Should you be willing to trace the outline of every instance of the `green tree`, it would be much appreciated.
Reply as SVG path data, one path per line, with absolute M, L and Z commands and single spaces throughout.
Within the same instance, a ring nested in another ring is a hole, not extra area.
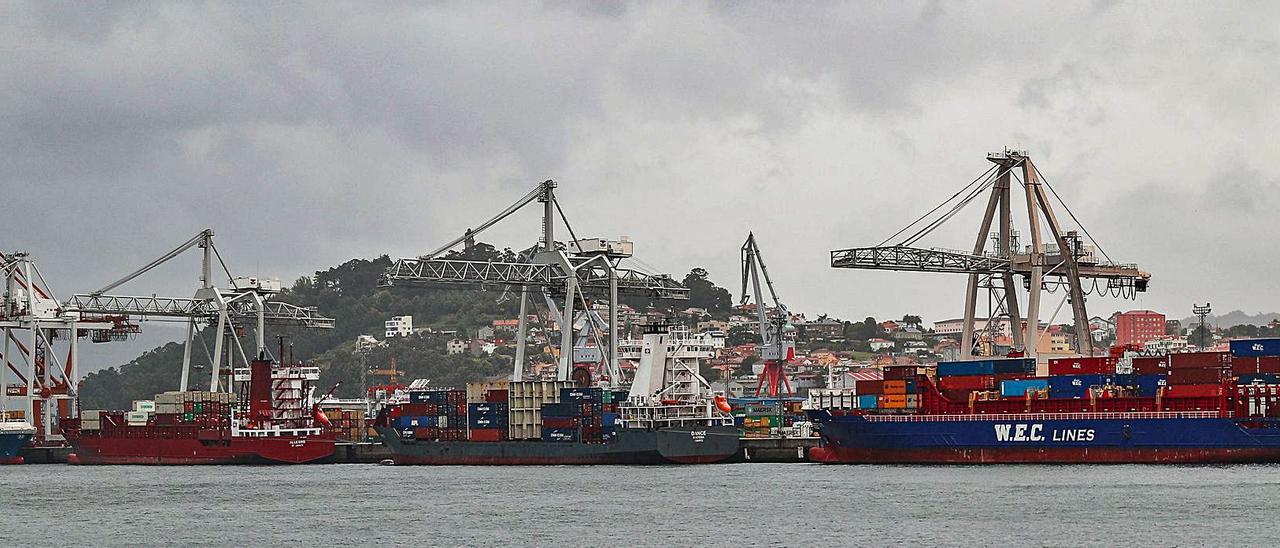
M 687 306 L 706 309 L 710 312 L 728 312 L 732 306 L 732 299 L 728 290 L 717 286 L 708 279 L 708 273 L 705 269 L 698 267 L 691 270 L 683 279 L 683 285 L 690 290 Z

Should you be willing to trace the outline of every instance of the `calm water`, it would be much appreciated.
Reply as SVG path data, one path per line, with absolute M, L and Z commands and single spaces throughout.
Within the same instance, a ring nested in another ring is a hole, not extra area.
M 925 467 L 738 464 L 695 467 L 393 467 L 370 465 L 332 465 L 285 467 L 78 467 L 42 465 L 0 467 L 0 546 L 69 544 L 102 546 L 207 545 L 339 545 L 366 544 L 436 546 L 553 545 L 610 547 L 724 545 L 758 546 L 937 545 L 1155 546 L 1276 545 L 1277 533 L 1272 526 L 1280 508 L 1280 467 L 1027 466 Z

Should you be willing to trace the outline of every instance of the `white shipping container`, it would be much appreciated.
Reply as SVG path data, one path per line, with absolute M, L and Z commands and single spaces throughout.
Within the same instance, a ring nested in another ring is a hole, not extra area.
M 135 400 L 133 403 L 133 411 L 137 412 L 154 413 L 156 410 L 156 402 L 152 400 Z
M 125 417 L 127 423 L 132 424 L 140 423 L 145 424 L 148 419 L 149 414 L 145 412 L 132 411 L 127 413 Z

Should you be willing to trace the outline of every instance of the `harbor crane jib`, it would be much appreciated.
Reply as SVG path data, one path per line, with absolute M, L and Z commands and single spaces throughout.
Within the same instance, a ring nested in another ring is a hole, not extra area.
M 831 267 L 839 268 L 968 274 L 960 355 L 968 359 L 988 340 L 993 350 L 997 324 L 1007 320 L 1014 350 L 1033 357 L 1044 334 L 1040 326 L 1042 292 L 1062 290 L 1063 299 L 1050 322 L 1054 320 L 1064 304 L 1070 303 L 1074 324 L 1074 350 L 1081 355 L 1093 355 L 1086 305 L 1086 294 L 1130 298 L 1147 290 L 1150 276 L 1134 264 L 1113 262 L 1040 172 L 1026 151 L 1006 150 L 986 155 L 993 166 L 952 196 L 876 246 L 842 249 L 830 252 Z M 920 247 L 917 243 L 990 188 L 989 197 L 972 252 Z M 1025 248 L 1018 243 L 1019 232 L 1014 228 L 1012 184 L 1015 180 L 1024 190 L 1027 227 L 1032 240 Z M 979 289 L 988 289 L 990 304 L 983 334 L 975 326 Z M 1059 220 L 1051 195 L 1075 223 L 1079 230 L 1067 230 Z M 1026 291 L 1027 306 L 1025 316 L 1019 307 L 1019 288 Z M 1042 223 L 1048 230 L 1049 241 L 1042 236 Z M 994 250 L 988 251 L 988 243 L 994 243 Z
M 615 241 L 596 238 L 578 239 L 556 199 L 556 181 L 546 180 L 498 214 L 430 253 L 414 258 L 400 258 L 384 274 L 380 285 L 392 287 L 448 286 L 478 289 L 520 290 L 520 305 L 513 379 L 523 379 L 531 289 L 543 292 L 559 321 L 561 336 L 557 380 L 570 380 L 576 365 L 575 356 L 595 356 L 603 362 L 603 368 L 613 384 L 624 384 L 617 351 L 619 294 L 636 294 L 658 299 L 687 300 L 689 291 L 669 275 L 647 273 L 621 266 L 622 260 L 632 257 L 632 243 L 626 239 Z M 480 233 L 534 202 L 542 204 L 541 234 L 537 245 L 515 260 L 473 260 L 459 257 L 442 256 L 460 244 L 470 245 Z M 595 340 L 605 339 L 608 347 L 598 344 L 592 352 L 575 352 L 575 326 L 580 315 L 575 311 L 583 311 L 583 329 L 589 331 Z M 605 299 L 608 307 L 607 332 L 600 336 L 600 323 L 590 308 L 590 299 Z M 568 243 L 557 242 L 554 235 L 558 217 L 572 237 Z
M 233 275 L 214 245 L 212 229 L 205 229 L 174 249 L 135 271 L 91 293 L 75 295 L 64 304 L 65 309 L 88 317 L 112 315 L 185 321 L 187 325 L 180 385 L 180 391 L 188 391 L 194 344 L 200 343 L 211 366 L 210 391 L 220 391 L 220 377 L 229 379 L 234 368 L 233 357 L 238 356 L 246 368 L 258 354 L 271 355 L 265 343 L 265 329 L 267 325 L 312 328 L 333 328 L 334 320 L 319 314 L 315 307 L 303 307 L 287 303 L 274 298 L 282 290 L 278 280 Z M 112 295 L 108 292 L 137 278 L 193 248 L 202 250 L 200 285 L 192 298 Z M 255 346 L 250 353 L 246 353 L 238 334 L 247 323 L 254 326 Z M 198 335 L 200 326 L 215 326 L 214 347 L 211 351 Z M 227 277 L 227 287 L 215 285 L 215 263 Z M 233 391 L 233 383 L 228 380 L 223 388 L 228 392 Z M 223 352 L 232 344 L 236 353 Z

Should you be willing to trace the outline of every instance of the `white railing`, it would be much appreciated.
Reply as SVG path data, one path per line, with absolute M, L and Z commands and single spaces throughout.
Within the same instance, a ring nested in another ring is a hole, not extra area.
M 1035 421 L 1108 419 L 1113 420 L 1158 419 L 1201 419 L 1230 417 L 1233 413 L 1216 411 L 1168 411 L 1166 412 L 1101 412 L 990 414 L 920 415 L 862 415 L 863 418 L 871 422 L 904 422 L 989 421 Z

